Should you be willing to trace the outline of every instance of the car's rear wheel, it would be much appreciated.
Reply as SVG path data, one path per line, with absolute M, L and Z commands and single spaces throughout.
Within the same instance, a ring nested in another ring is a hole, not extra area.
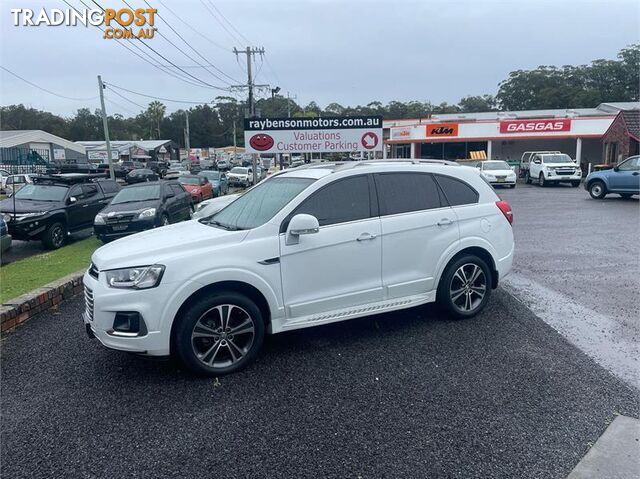
M 245 296 L 234 292 L 220 292 L 202 298 L 191 305 L 176 327 L 175 334 L 175 347 L 179 357 L 188 368 L 196 373 L 211 376 L 218 376 L 235 372 L 247 366 L 254 359 L 261 347 L 264 337 L 265 327 L 261 311 L 252 300 Z
M 469 318 L 478 314 L 485 306 L 491 294 L 491 272 L 485 261 L 475 255 L 465 255 L 450 263 L 445 270 L 439 284 L 437 296 L 438 303 L 452 316 L 458 318 Z
M 43 235 L 42 242 L 47 249 L 57 249 L 65 245 L 66 239 L 66 229 L 63 223 L 59 222 L 56 222 L 50 225 Z
M 162 214 L 160 222 L 161 227 L 162 226 L 168 226 L 170 223 L 169 217 L 165 214 Z
M 547 183 L 544 177 L 544 174 L 541 172 L 538 178 L 538 182 L 539 186 L 544 187 L 548 184 Z
M 589 193 L 592 198 L 597 199 L 601 199 L 605 197 L 607 193 L 606 194 L 606 189 L 605 184 L 601 181 L 593 181 L 589 186 Z
M 574 181 L 570 184 L 572 184 L 572 187 L 579 187 L 580 185 L 580 181 Z

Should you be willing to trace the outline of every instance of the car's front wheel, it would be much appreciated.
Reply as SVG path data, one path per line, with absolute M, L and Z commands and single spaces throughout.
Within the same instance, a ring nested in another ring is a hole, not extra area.
M 235 372 L 247 366 L 254 359 L 261 347 L 264 337 L 265 327 L 261 311 L 252 300 L 245 296 L 234 292 L 219 292 L 199 299 L 189 307 L 185 315 L 180 319 L 175 331 L 175 349 L 182 362 L 193 372 L 210 376 L 219 376 Z
M 580 181 L 574 181 L 570 184 L 572 184 L 572 187 L 579 187 L 580 185 Z
M 42 238 L 42 242 L 47 249 L 57 249 L 65 245 L 66 239 L 66 229 L 63 223 L 59 222 L 56 222 L 51 225 L 48 228 L 45 232 Z
M 601 181 L 593 181 L 589 186 L 589 193 L 592 198 L 597 199 L 601 199 L 605 197 L 607 193 L 606 194 L 606 189 L 605 184 Z
M 538 181 L 539 186 L 544 187 L 545 187 L 547 183 L 544 177 L 544 174 L 541 172 L 539 176 Z
M 437 302 L 452 316 L 458 318 L 469 318 L 478 314 L 485 306 L 491 294 L 491 272 L 485 261 L 474 255 L 465 255 L 448 265 L 444 272 L 439 285 L 437 295 Z
M 531 184 L 532 182 L 532 181 L 529 170 L 527 170 L 526 173 L 525 180 L 526 184 Z

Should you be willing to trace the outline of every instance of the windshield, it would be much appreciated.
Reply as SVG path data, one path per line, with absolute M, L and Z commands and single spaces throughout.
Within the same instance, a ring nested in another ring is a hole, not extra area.
M 260 226 L 268 221 L 279 211 L 302 191 L 316 180 L 305 178 L 275 177 L 269 180 L 259 184 L 247 192 L 216 214 L 209 220 L 210 224 L 233 230 L 254 228 Z
M 545 163 L 573 163 L 573 161 L 568 155 L 564 154 L 556 154 L 554 155 L 544 155 L 542 156 L 544 164 Z
M 207 178 L 210 180 L 218 180 L 220 176 L 219 172 L 211 171 L 212 172 L 207 171 L 205 172 L 204 172 L 199 173 L 199 176 L 202 176 Z
M 179 182 L 183 184 L 195 185 L 199 185 L 200 183 L 200 178 L 198 177 L 179 177 Z
M 15 197 L 17 199 L 39 201 L 62 201 L 67 193 L 68 188 L 63 186 L 46 185 L 40 184 L 27 184 L 18 191 L 16 192 Z
M 487 162 L 483 164 L 483 170 L 492 170 L 490 171 L 499 170 L 511 170 L 510 166 L 506 162 L 502 161 L 493 161 L 491 162 Z
M 117 204 L 152 200 L 156 200 L 160 198 L 160 184 L 152 184 L 148 185 L 126 188 L 125 188 L 118 193 L 110 204 Z
M 233 167 L 235 168 L 231 169 L 230 173 L 241 174 L 246 174 L 248 173 L 248 169 L 247 168 L 239 167 Z

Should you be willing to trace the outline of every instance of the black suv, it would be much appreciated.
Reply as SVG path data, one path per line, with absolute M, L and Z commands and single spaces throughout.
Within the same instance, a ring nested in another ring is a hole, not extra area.
M 41 240 L 47 249 L 57 249 L 64 245 L 69 234 L 92 226 L 95 215 L 108 204 L 121 188 L 112 180 L 99 180 L 95 175 L 77 174 L 37 176 L 32 184 L 26 185 L 11 197 L 0 202 L 0 211 L 8 225 L 9 232 L 15 240 Z
M 95 218 L 94 227 L 94 233 L 101 241 L 105 242 L 134 233 L 190 219 L 193 211 L 191 196 L 180 184 L 174 181 L 157 181 L 136 184 L 123 188 Z

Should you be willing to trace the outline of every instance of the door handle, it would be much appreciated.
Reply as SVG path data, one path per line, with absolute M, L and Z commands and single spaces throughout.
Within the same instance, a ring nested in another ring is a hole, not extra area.
M 82 205 L 83 208 L 87 208 L 89 205 L 90 204 L 86 204 Z
M 456 221 L 449 218 L 444 218 L 442 219 L 436 223 L 439 226 L 447 226 L 452 224 Z
M 368 233 L 362 233 L 356 240 L 360 242 L 362 241 L 366 241 L 375 239 L 377 235 Z

